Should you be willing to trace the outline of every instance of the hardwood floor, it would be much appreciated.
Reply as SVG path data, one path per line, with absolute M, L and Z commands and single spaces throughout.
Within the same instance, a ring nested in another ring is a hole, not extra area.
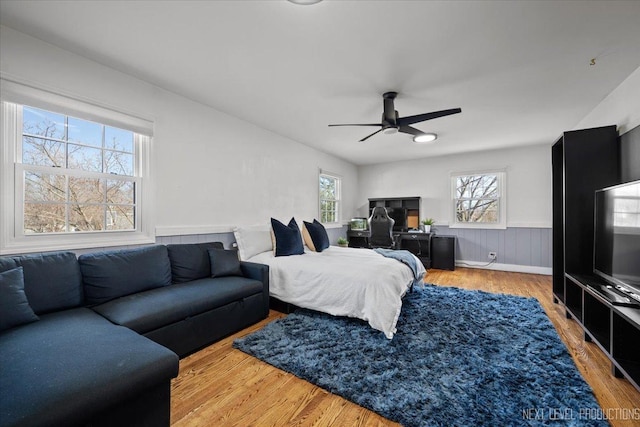
M 181 360 L 179 376 L 172 382 L 171 426 L 399 426 L 374 413 L 232 348 L 231 344 L 235 338 L 245 335 L 284 315 L 272 310 L 267 319 Z M 553 303 L 551 293 L 551 277 L 547 276 L 474 269 L 460 268 L 453 272 L 431 269 L 426 281 L 433 284 L 532 297 L 538 299 L 570 352 L 580 372 L 593 389 L 602 408 L 612 415 L 625 414 L 621 410 L 640 412 L 640 393 L 626 380 L 613 377 L 610 372 L 610 362 L 594 343 L 584 343 L 582 330 L 575 321 L 566 319 L 563 307 Z M 620 416 L 610 420 L 612 426 L 639 426 L 640 420 Z

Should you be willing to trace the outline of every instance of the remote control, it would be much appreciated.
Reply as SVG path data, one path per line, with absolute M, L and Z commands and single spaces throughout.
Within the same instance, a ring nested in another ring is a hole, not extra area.
M 638 303 L 640 303 L 640 294 L 636 293 L 629 289 L 620 285 L 615 285 L 615 288 L 620 292 L 624 294 Z M 632 303 L 634 302 L 633 300 Z
M 600 290 L 611 303 L 615 305 L 620 305 L 633 304 L 630 298 L 620 295 L 614 291 L 612 286 L 608 285 L 601 285 Z

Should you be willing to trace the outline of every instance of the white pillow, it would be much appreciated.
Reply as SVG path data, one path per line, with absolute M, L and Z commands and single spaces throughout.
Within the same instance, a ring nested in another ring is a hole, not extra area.
M 237 245 L 238 245 L 238 252 L 241 260 L 244 261 L 260 253 L 273 250 L 273 245 L 271 235 L 271 228 L 267 225 L 238 227 L 233 230 Z

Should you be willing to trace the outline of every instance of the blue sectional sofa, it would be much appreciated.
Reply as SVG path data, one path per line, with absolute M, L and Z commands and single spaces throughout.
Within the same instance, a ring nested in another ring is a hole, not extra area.
M 223 250 L 220 242 L 198 244 L 156 246 L 81 255 L 65 252 L 7 257 L 0 259 L 0 426 L 25 426 L 78 425 L 107 426 L 122 425 L 155 426 L 170 425 L 170 380 L 178 375 L 178 359 L 266 317 L 269 303 L 268 266 L 237 261 L 235 253 Z

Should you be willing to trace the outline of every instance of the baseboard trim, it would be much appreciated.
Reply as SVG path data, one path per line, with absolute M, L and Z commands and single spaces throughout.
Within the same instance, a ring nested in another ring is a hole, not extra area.
M 456 266 L 463 267 L 502 271 L 526 273 L 533 274 L 552 275 L 552 267 L 547 267 L 512 264 L 494 263 L 490 264 L 476 261 L 456 260 Z

